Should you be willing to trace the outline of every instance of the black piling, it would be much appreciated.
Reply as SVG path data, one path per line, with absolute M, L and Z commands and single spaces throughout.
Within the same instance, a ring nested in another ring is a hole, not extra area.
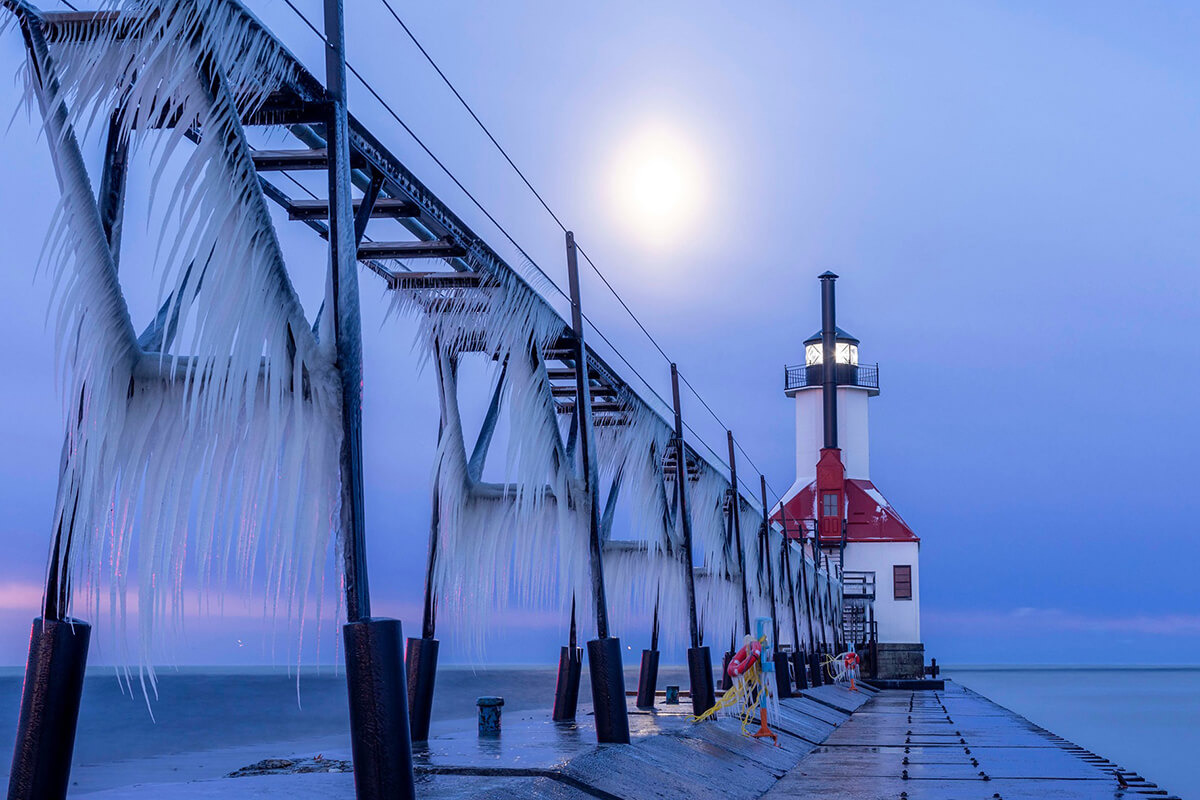
M 822 659 L 820 652 L 814 651 L 810 656 L 811 680 L 814 688 L 824 684 L 821 665 Z
M 693 713 L 698 716 L 713 707 L 716 702 L 710 650 L 707 646 L 688 648 L 688 663 L 690 684 L 692 688 L 692 695 Z
M 658 650 L 644 649 L 642 653 L 636 706 L 640 708 L 652 708 L 655 704 L 655 696 L 660 654 Z
M 554 721 L 573 721 L 576 715 L 581 675 L 583 650 L 576 646 L 576 628 L 575 603 L 573 599 L 572 604 L 569 645 L 561 648 L 556 685 L 555 700 L 552 715 Z
M 348 623 L 343 627 L 350 713 L 351 737 L 356 795 L 361 800 L 411 800 L 415 793 L 403 656 L 404 639 L 400 620 L 385 618 L 367 618 Z
M 795 687 L 798 692 L 809 688 L 806 672 L 807 664 L 807 660 L 803 652 L 798 651 L 791 654 L 792 663 L 795 676 Z
M 727 691 L 732 688 L 733 682 L 728 672 L 729 665 L 733 658 L 734 654 L 731 642 L 731 649 L 724 654 L 722 663 L 720 689 L 723 692 Z
M 660 597 L 656 596 L 655 609 L 654 607 L 650 650 L 642 650 L 642 655 L 636 705 L 640 708 L 650 708 L 654 706 L 659 664 L 658 638 L 659 634 L 659 603 Z
M 83 687 L 91 626 L 79 620 L 46 620 L 39 616 L 33 623 L 8 794 L 8 800 L 59 800 L 67 796 L 74 743 Z
M 789 698 L 793 696 L 792 685 L 790 674 L 790 654 L 777 651 L 773 657 L 773 661 L 775 668 L 778 691 L 779 698 Z
M 629 743 L 630 737 L 627 712 L 620 639 L 612 637 L 588 641 L 587 646 L 597 740 L 603 743 Z
M 439 640 L 430 638 L 408 638 L 405 662 L 407 677 L 407 689 L 411 737 L 413 741 L 428 741 L 439 648 Z

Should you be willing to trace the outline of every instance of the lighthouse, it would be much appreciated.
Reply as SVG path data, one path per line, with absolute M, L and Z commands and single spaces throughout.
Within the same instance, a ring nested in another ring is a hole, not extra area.
M 795 402 L 796 440 L 796 480 L 772 512 L 772 518 L 819 563 L 827 563 L 841 572 L 845 596 L 843 625 L 847 642 L 876 648 L 878 678 L 920 678 L 924 672 L 924 649 L 920 636 L 919 539 L 870 478 L 868 401 L 880 394 L 878 365 L 860 363 L 860 340 L 836 325 L 835 274 L 827 272 L 819 276 L 822 289 L 822 329 L 803 342 L 804 363 L 785 367 L 784 393 Z

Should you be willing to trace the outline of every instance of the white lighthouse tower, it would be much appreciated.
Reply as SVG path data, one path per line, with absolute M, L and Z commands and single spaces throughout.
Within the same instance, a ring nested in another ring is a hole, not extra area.
M 822 283 L 822 328 L 804 343 L 804 364 L 785 367 L 785 395 L 794 399 L 796 419 L 796 480 L 772 514 L 772 520 L 780 523 L 791 538 L 804 540 L 809 551 L 841 568 L 845 590 L 845 638 L 859 646 L 874 642 L 878 653 L 878 678 L 919 678 L 923 675 L 924 651 L 920 633 L 919 539 L 870 479 L 868 400 L 879 395 L 879 366 L 859 363 L 859 340 L 835 325 L 834 274 L 828 271 L 819 277 Z

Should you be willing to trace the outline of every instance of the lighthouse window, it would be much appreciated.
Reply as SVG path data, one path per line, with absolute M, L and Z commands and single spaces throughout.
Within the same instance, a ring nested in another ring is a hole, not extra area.
M 822 498 L 823 510 L 822 516 L 827 517 L 840 517 L 838 505 L 838 495 L 835 493 L 825 493 Z
M 835 363 L 857 365 L 859 362 L 858 345 L 846 342 L 835 342 Z M 819 343 L 805 345 L 805 362 L 807 366 L 820 365 L 823 361 L 823 346 Z
M 911 565 L 894 565 L 893 571 L 894 600 L 912 600 L 912 590 Z

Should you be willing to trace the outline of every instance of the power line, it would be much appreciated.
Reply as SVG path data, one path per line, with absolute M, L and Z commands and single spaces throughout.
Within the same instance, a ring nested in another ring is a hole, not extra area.
M 558 285 L 526 252 L 515 239 L 433 152 L 370 83 L 347 59 L 347 68 L 355 77 L 422 149 L 538 272 L 565 298 L 570 298 Z M 388 11 L 502 156 L 555 222 L 565 233 L 568 229 L 476 113 L 404 22 L 388 0 L 380 0 Z M 583 248 L 577 244 L 577 249 L 626 312 L 665 361 L 672 362 L 666 352 Z M 665 401 L 624 355 L 585 314 L 584 319 L 609 347 L 658 400 L 666 405 Z M 283 1 L 326 46 L 331 46 L 324 34 L 289 0 Z M 680 377 L 691 392 L 720 426 L 729 429 L 682 373 Z M 737 439 L 734 444 L 755 471 L 761 472 Z M 692 427 L 684 422 L 689 431 L 716 457 L 715 452 Z M 753 495 L 751 487 L 739 481 Z
M 486 125 L 396 11 L 389 0 L 380 1 L 466 111 L 525 185 L 555 222 L 564 232 L 568 230 L 566 226 L 492 133 Z M 577 249 L 622 307 L 661 356 L 670 364 L 670 357 L 581 245 L 577 244 Z M 681 375 L 683 381 L 704 407 L 723 428 L 729 429 L 689 381 Z M 735 442 L 737 447 L 757 472 L 757 467 L 741 445 Z
M 570 298 L 558 285 L 524 250 L 515 239 L 432 151 L 424 142 L 350 62 L 346 60 L 347 68 L 369 92 L 437 165 L 507 239 L 518 251 L 525 260 L 536 269 L 549 284 L 565 298 Z M 324 35 L 294 4 L 292 0 L 284 0 L 285 4 L 306 24 L 308 28 L 328 46 L 332 46 Z
M 543 207 L 565 233 L 567 228 L 516 164 L 448 78 L 396 12 L 388 0 L 380 0 L 447 86 L 475 121 L 481 129 Z

